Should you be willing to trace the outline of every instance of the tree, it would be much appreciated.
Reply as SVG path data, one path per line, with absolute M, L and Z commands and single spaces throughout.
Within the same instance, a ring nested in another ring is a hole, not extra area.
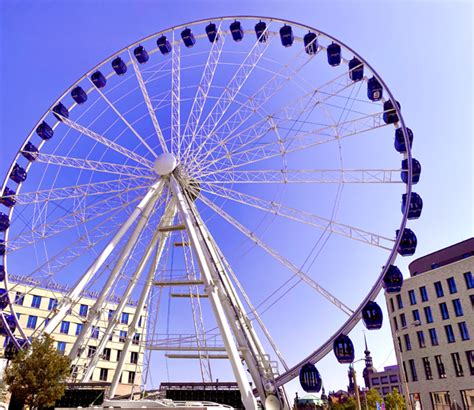
M 402 410 L 406 409 L 406 404 L 404 398 L 398 391 L 398 389 L 394 388 L 390 393 L 386 395 L 385 400 L 386 409 L 389 410 Z
M 4 380 L 7 385 L 10 392 L 17 400 L 25 403 L 31 408 L 37 408 L 39 409 L 53 406 L 57 400 L 63 396 L 65 389 L 65 383 L 70 374 L 70 369 L 71 363 L 69 359 L 57 351 L 54 346 L 54 340 L 48 335 L 44 335 L 41 339 L 37 338 L 33 339 L 30 348 L 21 350 L 13 359 L 10 365 L 5 371 L 5 375 Z
M 382 404 L 383 401 L 382 398 L 376 389 L 372 388 L 366 392 L 366 396 L 365 400 L 367 400 L 367 408 L 371 410 L 376 409 L 376 402 Z

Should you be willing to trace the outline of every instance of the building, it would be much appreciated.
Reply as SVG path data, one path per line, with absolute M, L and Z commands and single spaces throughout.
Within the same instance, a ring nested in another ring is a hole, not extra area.
M 474 237 L 420 258 L 409 264 L 410 278 L 405 279 L 400 294 L 385 294 L 397 359 L 402 368 L 403 388 L 405 396 L 410 398 L 415 409 L 474 409 L 474 280 L 472 272 L 474 271 Z
M 46 325 L 48 318 L 61 300 L 69 290 L 68 286 L 50 284 L 44 285 L 25 276 L 9 275 L 10 286 L 9 295 L 13 303 L 20 324 L 24 330 L 27 337 L 35 336 Z M 110 339 L 91 377 L 91 382 L 111 382 L 127 336 L 128 326 L 131 322 L 136 310 L 132 301 L 125 308 L 121 316 L 121 322 Z M 68 355 L 80 331 L 90 309 L 93 305 L 97 296 L 94 292 L 84 293 L 80 303 L 73 307 L 57 329 L 51 335 L 56 341 L 58 351 Z M 117 389 L 117 395 L 129 394 L 134 386 L 140 386 L 143 361 L 143 349 L 140 344 L 144 330 L 144 320 L 140 320 L 139 331 L 133 337 L 133 341 L 121 377 L 121 382 Z M 73 364 L 72 382 L 79 381 L 85 364 L 88 358 L 93 355 L 100 340 L 101 330 L 105 330 L 109 319 L 116 309 L 119 299 L 108 301 L 102 312 L 97 325 L 93 327 L 85 348 L 78 359 Z M 5 349 L 8 344 L 6 336 L 0 336 L 0 345 Z M 5 356 L 3 349 L 1 356 Z
M 366 365 L 363 371 L 363 376 L 366 389 L 370 389 L 372 388 L 376 389 L 383 399 L 388 394 L 392 392 L 392 390 L 396 388 L 400 392 L 402 391 L 401 386 L 401 380 L 398 365 L 386 366 L 383 371 L 377 371 L 373 366 L 373 360 L 367 346 L 367 342 L 365 339 L 365 363 Z

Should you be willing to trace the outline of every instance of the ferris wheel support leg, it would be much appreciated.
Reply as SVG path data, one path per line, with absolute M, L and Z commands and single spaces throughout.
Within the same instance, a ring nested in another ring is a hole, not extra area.
M 59 306 L 57 312 L 50 320 L 43 332 L 51 334 L 67 314 L 68 310 L 70 309 L 80 296 L 86 285 L 100 268 L 138 217 L 141 215 L 147 205 L 157 194 L 158 197 L 163 188 L 163 181 L 160 179 L 150 187 L 147 193 L 136 207 L 129 217 L 85 273 L 75 285 L 73 289 L 64 297 Z
M 79 349 L 82 347 L 83 341 L 102 310 L 107 297 L 112 287 L 121 271 L 129 256 L 131 251 L 147 223 L 155 205 L 159 198 L 161 193 L 161 189 L 153 194 L 144 208 L 131 234 L 119 255 L 118 260 L 108 277 L 106 282 L 102 288 L 100 293 L 94 304 L 90 310 L 84 323 L 82 329 L 75 342 L 68 356 L 72 360 L 76 359 Z
M 162 243 L 166 242 L 167 236 L 162 233 L 157 228 L 133 275 L 125 291 L 121 297 L 121 299 L 114 313 L 110 319 L 106 329 L 98 345 L 94 354 L 90 360 L 87 368 L 82 377 L 82 382 L 87 382 L 92 374 L 114 329 L 119 322 L 119 319 L 143 271 L 159 240 L 161 239 L 160 248 L 160 255 L 163 249 Z M 159 226 L 168 226 L 172 224 L 168 222 L 174 217 L 176 207 L 174 201 L 170 201 L 165 211 L 159 224 Z M 131 339 L 135 332 L 134 328 L 132 333 L 128 332 L 127 338 Z M 126 356 L 127 352 L 123 350 L 123 354 Z M 135 314 L 134 319 L 138 316 Z
M 214 282 L 212 273 L 215 268 L 212 260 L 208 252 L 206 252 L 206 244 L 196 228 L 197 222 L 194 218 L 188 202 L 183 193 L 181 187 L 173 175 L 170 175 L 170 187 L 172 192 L 178 203 L 178 207 L 187 230 L 191 244 L 194 250 L 206 288 L 207 293 L 221 334 L 232 369 L 241 393 L 242 401 L 246 410 L 257 410 L 258 406 L 241 360 L 237 346 L 233 337 L 232 331 L 226 319 L 226 314 L 219 295 L 217 286 Z

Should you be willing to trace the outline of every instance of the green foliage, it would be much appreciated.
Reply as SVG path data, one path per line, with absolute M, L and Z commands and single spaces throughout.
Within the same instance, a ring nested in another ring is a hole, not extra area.
M 354 397 L 350 397 L 342 403 L 337 402 L 331 403 L 330 402 L 329 408 L 335 410 L 353 410 L 357 409 L 357 406 L 356 401 Z
M 361 407 L 363 408 L 369 408 L 367 409 L 372 410 L 376 409 L 376 402 L 382 404 L 383 401 L 382 398 L 376 389 L 371 388 L 366 392 L 366 396 L 365 399 L 361 397 Z M 367 407 L 365 405 L 365 401 L 363 400 L 367 400 Z
M 54 345 L 54 339 L 47 335 L 39 339 L 37 338 L 33 340 L 29 349 L 20 351 L 14 358 L 5 372 L 4 380 L 7 385 L 9 390 L 17 399 L 22 401 L 30 407 L 39 409 L 53 406 L 55 402 L 63 396 L 65 389 L 65 382 L 69 376 L 71 363 L 69 359 L 58 352 Z
M 402 410 L 406 409 L 406 404 L 404 398 L 398 391 L 398 389 L 394 388 L 391 393 L 388 394 L 385 398 L 385 402 L 386 410 Z

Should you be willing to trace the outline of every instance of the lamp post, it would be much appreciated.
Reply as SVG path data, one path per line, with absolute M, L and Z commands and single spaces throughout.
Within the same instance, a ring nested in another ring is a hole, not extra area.
M 401 339 L 399 339 L 399 334 L 400 336 L 399 330 L 394 330 L 394 333 L 397 339 L 397 343 L 394 343 L 395 347 L 396 357 L 397 355 L 397 361 L 399 365 L 399 370 L 402 377 L 404 388 L 407 406 L 408 410 L 413 410 L 413 408 L 409 391 L 407 376 L 404 365 L 402 354 L 401 343 Z M 410 326 L 416 326 L 417 322 L 410 324 Z M 409 326 L 405 327 L 406 328 Z

